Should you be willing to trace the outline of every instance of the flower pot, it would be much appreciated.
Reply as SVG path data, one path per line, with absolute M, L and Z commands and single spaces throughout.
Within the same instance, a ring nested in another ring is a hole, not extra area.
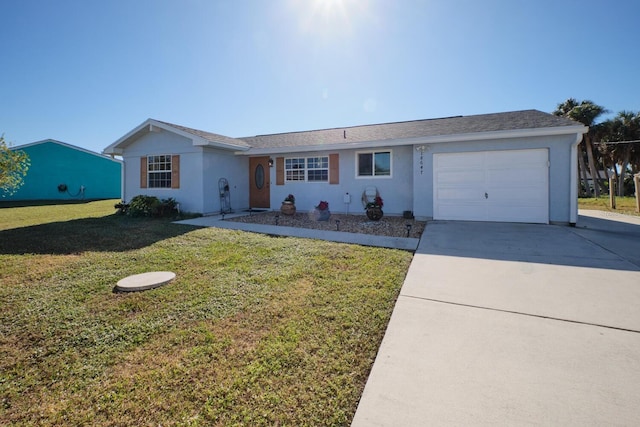
M 294 215 L 296 212 L 296 205 L 291 202 L 282 202 L 281 208 L 281 212 L 285 215 Z
M 381 208 L 379 207 L 371 207 L 366 209 L 366 214 L 369 220 L 376 221 L 380 220 L 383 216 L 383 212 Z
M 316 221 L 328 221 L 330 217 L 331 213 L 330 213 L 329 209 L 327 209 L 321 210 L 316 208 L 313 212 L 313 216 Z

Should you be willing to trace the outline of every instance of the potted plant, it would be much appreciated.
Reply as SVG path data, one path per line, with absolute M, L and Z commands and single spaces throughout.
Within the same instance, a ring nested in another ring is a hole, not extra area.
M 320 201 L 318 205 L 319 206 L 316 206 L 313 212 L 314 219 L 317 221 L 328 221 L 330 217 L 331 214 L 329 210 L 329 205 L 327 201 Z
M 295 200 L 295 196 L 293 194 L 289 194 L 284 200 L 282 203 L 281 208 L 281 212 L 285 215 L 294 215 L 296 212 Z
M 378 194 L 373 201 L 366 204 L 365 211 L 366 209 L 366 214 L 369 219 L 373 221 L 378 221 L 383 217 L 383 213 L 382 209 L 383 205 L 383 200 Z

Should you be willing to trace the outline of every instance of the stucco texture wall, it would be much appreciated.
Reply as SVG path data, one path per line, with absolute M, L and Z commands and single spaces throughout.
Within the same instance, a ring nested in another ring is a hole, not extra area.
M 549 222 L 568 223 L 570 219 L 571 146 L 575 141 L 575 135 L 559 136 L 531 137 L 481 141 L 463 142 L 451 142 L 426 145 L 427 149 L 423 156 L 423 169 L 421 174 L 420 165 L 420 153 L 413 149 L 413 164 L 415 215 L 421 218 L 433 218 L 433 154 L 438 153 L 453 153 L 460 152 L 547 148 L 549 152 Z
M 121 173 L 122 163 L 102 156 L 50 141 L 42 143 L 31 145 L 21 149 L 29 155 L 31 165 L 24 179 L 24 185 L 14 194 L 5 198 L 5 200 L 61 200 L 84 199 L 119 199 L 121 195 Z M 61 184 L 67 185 L 68 191 L 60 192 L 57 187 Z M 82 185 L 84 192 L 79 191 Z
M 203 163 L 204 184 L 203 187 L 203 213 L 208 214 L 220 212 L 221 208 L 220 194 L 218 184 L 220 179 L 224 178 L 228 181 L 230 196 L 230 205 L 232 210 L 237 211 L 249 208 L 249 184 L 248 180 L 249 172 L 249 159 L 243 156 L 238 156 L 228 151 L 204 148 Z
M 364 214 L 364 209 L 361 202 L 362 193 L 367 186 L 376 186 L 384 202 L 383 212 L 387 215 L 401 215 L 404 210 L 413 210 L 412 157 L 412 146 L 382 147 L 373 149 L 328 151 L 323 151 L 307 153 L 283 154 L 274 155 L 273 157 L 306 157 L 327 156 L 333 153 L 339 153 L 339 184 L 330 184 L 326 182 L 313 182 L 285 181 L 284 185 L 276 185 L 276 167 L 270 169 L 271 188 L 271 209 L 279 209 L 284 198 L 289 194 L 295 194 L 297 211 L 302 212 L 311 210 L 322 200 L 329 202 L 330 211 L 337 213 Z M 392 151 L 392 173 L 390 177 L 370 177 L 362 178 L 356 176 L 356 153 L 372 151 Z M 351 197 L 351 203 L 345 205 L 344 197 L 348 192 Z
M 160 199 L 174 198 L 180 205 L 181 209 L 186 212 L 203 213 L 202 192 L 203 185 L 202 170 L 202 148 L 194 147 L 191 140 L 167 131 L 160 131 L 145 134 L 128 147 L 124 156 L 125 170 L 125 181 L 124 200 L 128 202 L 137 195 L 145 195 L 154 196 Z M 170 188 L 140 188 L 140 157 L 151 155 L 180 155 L 180 187 L 176 189 Z
M 248 207 L 248 158 L 237 156 L 231 151 L 198 146 L 194 146 L 192 140 L 169 131 L 159 130 L 145 134 L 126 148 L 125 163 L 125 200 L 129 201 L 138 194 L 154 196 L 160 199 L 173 198 L 179 203 L 182 211 L 195 213 L 208 214 L 220 212 L 220 197 L 218 189 L 218 179 L 227 178 L 231 188 L 231 203 L 233 209 L 242 209 Z M 148 155 L 180 155 L 180 188 L 140 188 L 140 158 Z

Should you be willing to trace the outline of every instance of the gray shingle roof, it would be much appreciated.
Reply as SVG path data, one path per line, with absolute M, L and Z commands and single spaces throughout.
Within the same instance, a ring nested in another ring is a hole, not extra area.
M 243 147 L 250 147 L 250 145 L 244 140 L 204 131 L 191 128 L 167 122 L 158 120 L 155 121 L 162 123 L 183 131 L 197 136 L 203 138 L 208 141 L 215 143 L 219 143 L 226 144 L 234 146 Z
M 368 125 L 286 133 L 237 138 L 246 142 L 249 146 L 257 148 L 301 147 L 308 146 L 375 141 L 463 134 L 485 132 L 572 126 L 581 126 L 581 124 L 568 119 L 556 116 L 536 110 L 524 110 L 511 112 L 465 116 Z

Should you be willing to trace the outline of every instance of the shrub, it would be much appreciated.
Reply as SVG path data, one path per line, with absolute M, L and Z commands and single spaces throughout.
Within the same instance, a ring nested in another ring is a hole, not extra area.
M 161 203 L 159 199 L 154 196 L 139 195 L 132 198 L 130 202 L 127 210 L 127 214 L 134 217 L 143 216 L 156 216 L 158 212 L 159 207 Z
M 118 210 L 117 213 L 134 217 L 139 217 L 143 216 L 148 217 L 174 217 L 179 215 L 179 205 L 174 198 L 163 199 L 161 200 L 154 196 L 138 195 L 131 199 L 129 203 L 122 201 L 113 206 Z
M 158 208 L 158 215 L 163 217 L 168 216 L 174 216 L 179 213 L 178 204 L 174 198 L 168 198 L 166 199 L 162 199 Z
M 127 214 L 129 206 L 129 204 L 128 204 L 123 200 L 120 202 L 115 204 L 114 207 L 117 211 L 118 214 L 123 214 L 121 215 Z

